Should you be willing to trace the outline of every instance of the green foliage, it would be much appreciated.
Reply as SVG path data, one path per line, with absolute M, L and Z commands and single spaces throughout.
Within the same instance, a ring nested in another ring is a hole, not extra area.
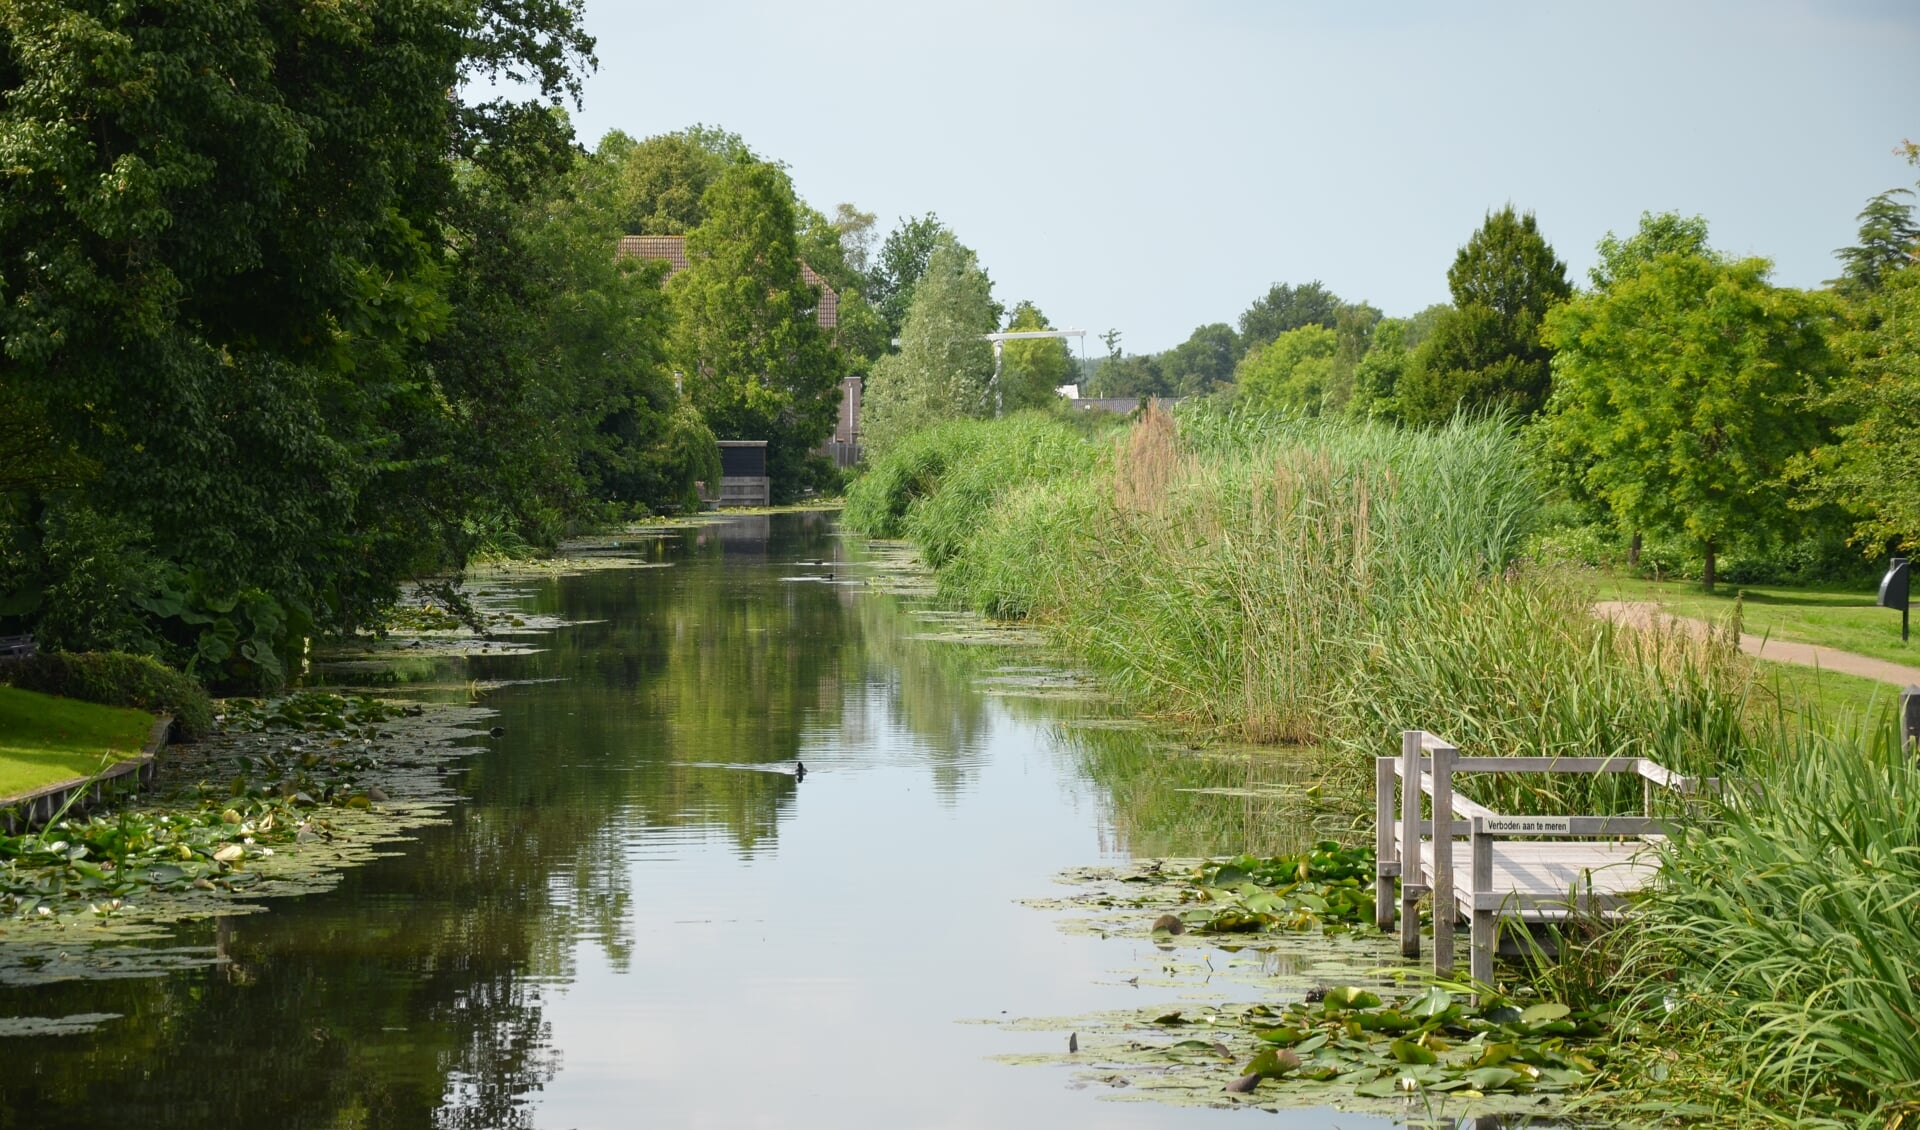
M 1061 443 L 1055 456 L 1035 424 L 972 423 L 935 430 L 876 467 L 849 497 L 848 522 L 869 532 L 914 536 L 937 567 L 942 594 L 995 615 L 1025 616 L 1043 625 L 1137 707 L 1248 740 L 1316 742 L 1338 753 L 1351 772 L 1409 728 L 1433 729 L 1478 752 L 1610 756 L 1629 750 L 1687 770 L 1710 772 L 1745 755 L 1751 679 L 1744 661 L 1723 642 L 1710 648 L 1684 637 L 1627 634 L 1589 615 L 1587 589 L 1555 573 L 1512 568 L 1537 519 L 1541 490 L 1527 454 L 1506 421 L 1455 422 L 1433 432 L 1303 419 L 1202 403 L 1176 417 L 1150 411 L 1117 446 Z M 1611 780 L 1572 780 L 1541 793 L 1495 779 L 1474 784 L 1479 796 L 1519 811 L 1574 805 L 1591 812 L 1638 806 L 1640 793 Z
M 1112 398 L 1136 398 L 1165 397 L 1173 395 L 1174 388 L 1162 369 L 1158 358 L 1152 355 L 1117 355 L 1100 361 L 1082 390 L 1082 396 Z
M 914 288 L 924 273 L 941 238 L 952 234 L 932 212 L 916 219 L 903 218 L 881 245 L 869 276 L 866 296 L 888 327 L 888 337 L 897 336 L 903 331 L 913 299 Z
M 1659 213 L 1643 212 L 1636 232 L 1623 240 L 1610 231 L 1597 244 L 1597 262 L 1588 274 L 1595 290 L 1606 291 L 1653 263 L 1662 255 L 1671 254 L 1711 258 L 1715 256 L 1708 242 L 1708 223 L 1702 216 L 1684 217 L 1675 212 Z
M 1491 214 L 1458 253 L 1447 274 L 1453 302 L 1418 350 L 1412 367 L 1398 379 L 1396 395 L 1402 418 L 1411 423 L 1439 423 L 1461 409 L 1505 408 L 1525 419 L 1542 409 L 1549 391 L 1551 350 L 1540 340 L 1541 320 L 1549 308 L 1570 295 L 1565 266 L 1540 234 L 1533 213 L 1519 214 L 1510 205 Z
M 1802 503 L 1828 503 L 1842 507 L 1853 517 L 1854 539 L 1871 555 L 1889 543 L 1907 551 L 1920 545 L 1920 400 L 1920 264 L 1886 274 L 1878 290 L 1864 296 L 1848 310 L 1847 328 L 1838 336 L 1839 351 L 1851 369 L 1847 378 L 1835 381 L 1825 406 L 1841 420 L 1837 443 L 1817 444 L 1793 462 L 1794 477 L 1809 488 Z
M 1823 336 L 1829 308 L 1818 296 L 1768 285 L 1766 261 L 1723 262 L 1698 255 L 1666 253 L 1604 291 L 1582 296 L 1548 314 L 1546 337 L 1562 353 L 1556 362 L 1557 385 L 1547 424 L 1552 441 L 1582 470 L 1581 485 L 1606 505 L 1623 528 L 1680 531 L 1697 540 L 1709 555 L 1706 583 L 1713 584 L 1711 554 L 1735 536 L 1764 537 L 1785 527 L 1789 514 L 1780 480 L 1790 457 L 1817 444 L 1825 430 L 1820 416 L 1808 408 L 1832 378 L 1833 362 Z
M 831 434 L 836 403 L 833 393 L 843 373 L 841 357 L 813 316 L 819 293 L 801 278 L 797 249 L 793 195 L 784 173 L 772 165 L 757 162 L 732 165 L 714 184 L 703 200 L 708 218 L 687 237 L 688 268 L 674 277 L 668 287 L 676 316 L 669 349 L 673 362 L 686 374 L 687 394 L 718 438 L 768 440 L 768 467 L 777 501 L 787 501 L 801 484 L 808 452 Z
M 1370 846 L 1349 848 L 1325 840 L 1304 851 L 1265 859 L 1247 855 L 1202 864 L 1191 876 L 1192 897 L 1202 905 L 1178 915 L 1185 929 L 1203 933 L 1238 933 L 1264 931 L 1295 931 L 1313 928 L 1334 932 L 1366 922 L 1373 913 L 1374 849 Z
M 731 165 L 757 159 L 738 135 L 697 124 L 687 129 L 656 136 L 637 143 L 616 131 L 602 140 L 597 154 L 615 167 L 612 207 L 621 232 L 628 234 L 668 235 L 689 233 L 705 220 L 703 196 Z
M 1803 1120 L 1836 1119 L 1860 1126 L 1900 1125 L 1899 1112 L 1920 1109 L 1920 1045 L 1912 1039 L 1920 1008 L 1920 846 L 1920 771 L 1892 725 L 1883 723 L 1839 739 L 1815 733 L 1782 734 L 1772 743 L 1779 753 L 1709 821 L 1670 842 L 1663 854 L 1663 879 L 1638 906 L 1631 943 L 1614 981 L 1634 1015 L 1658 1035 L 1696 1047 L 1709 1072 L 1699 1091 L 1713 1087 L 1738 1104 Z
M 1832 283 L 1841 292 L 1850 296 L 1869 294 L 1879 289 L 1888 275 L 1911 266 L 1916 259 L 1916 245 L 1920 243 L 1920 224 L 1915 221 L 1913 204 L 1900 198 L 1912 198 L 1912 190 L 1901 188 L 1881 193 L 1870 200 L 1857 218 L 1860 222 L 1858 245 L 1836 250 L 1835 255 L 1842 261 L 1842 276 Z
M 975 254 L 944 233 L 937 241 L 923 273 L 913 289 L 913 300 L 900 335 L 900 351 L 877 360 L 866 384 L 863 406 L 863 439 L 873 457 L 882 457 L 911 433 L 945 420 L 991 416 L 996 409 L 992 384 L 994 365 L 992 348 L 983 335 L 996 331 L 997 317 L 986 275 L 979 269 Z
M 1294 411 L 1306 415 L 1337 414 L 1349 397 L 1350 390 L 1340 385 L 1339 341 L 1335 332 L 1316 323 L 1285 332 L 1265 345 L 1256 346 L 1245 355 L 1234 373 L 1241 395 L 1259 407 Z
M 149 656 L 112 652 L 44 653 L 0 666 L 0 676 L 18 688 L 108 706 L 128 707 L 152 713 L 173 715 L 183 738 L 190 739 L 208 733 L 212 724 L 212 702 L 196 680 L 170 668 Z
M 577 480 L 571 445 L 512 430 L 527 419 L 557 419 L 580 403 L 565 395 L 528 412 L 527 376 L 553 357 L 522 358 L 526 320 L 495 320 L 478 296 L 523 280 L 487 258 L 527 252 L 529 240 L 495 238 L 540 214 L 523 208 L 571 166 L 570 129 L 552 104 L 580 89 L 576 69 L 593 62 L 578 4 L 377 3 L 287 11 L 195 2 L 153 10 L 37 2 L 0 10 L 0 72 L 9 95 L 0 113 L 11 175 L 0 209 L 0 385 L 4 553 L 34 570 L 47 597 L 27 618 L 57 646 L 160 647 L 175 631 L 139 603 L 160 579 L 192 574 L 209 599 L 248 599 L 259 611 L 231 643 L 261 642 L 260 671 L 298 635 L 299 608 L 332 630 L 367 620 L 409 573 L 460 561 L 470 528 L 512 521 L 553 529 Z M 460 103 L 446 92 L 509 71 L 538 92 L 529 102 Z M 280 634 L 266 640 L 250 630 L 277 615 Z M 528 258 L 533 276 L 565 253 Z M 458 363 L 487 355 L 497 375 Z M 427 343 L 465 328 L 464 340 Z
M 1076 381 L 1076 366 L 1066 339 L 1012 340 L 1004 344 L 998 410 L 1006 412 L 1053 407 L 1059 403 L 1058 387 Z M 1054 328 L 1033 302 L 1023 301 L 1016 304 L 1006 330 L 1014 332 L 1046 330 Z
M 1399 383 L 1412 362 L 1412 322 L 1404 319 L 1388 318 L 1380 321 L 1373 329 L 1367 350 L 1355 365 L 1352 376 L 1352 393 L 1347 405 L 1348 415 L 1360 420 L 1397 420 L 1401 415 L 1397 395 Z
M 1244 353 L 1243 343 L 1232 327 L 1221 322 L 1196 328 L 1186 341 L 1161 355 L 1158 363 L 1174 396 L 1205 396 L 1234 381 L 1234 369 Z
M 1095 453 L 1083 435 L 1066 421 L 1030 411 L 990 423 L 970 420 L 950 422 L 914 433 L 872 465 L 848 491 L 844 521 L 851 528 L 873 537 L 922 539 L 929 556 L 944 563 L 977 533 L 991 503 L 1004 491 L 1023 482 L 1088 467 Z
M 1298 287 L 1287 284 L 1274 284 L 1267 294 L 1256 300 L 1239 317 L 1239 340 L 1242 351 L 1250 351 L 1275 339 L 1287 332 L 1315 324 L 1331 331 L 1336 328 L 1343 302 L 1317 280 Z

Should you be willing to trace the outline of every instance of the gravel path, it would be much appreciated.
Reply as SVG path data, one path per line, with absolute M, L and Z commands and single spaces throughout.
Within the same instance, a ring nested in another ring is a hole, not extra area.
M 1828 647 L 1764 637 L 1743 632 L 1740 641 L 1742 651 L 1772 661 L 1803 665 L 1871 679 L 1900 686 L 1920 685 L 1920 667 L 1907 666 Z M 1681 627 L 1691 631 L 1705 631 L 1708 626 L 1705 621 L 1677 616 L 1664 612 L 1657 603 L 1640 601 L 1600 601 L 1593 606 L 1597 616 L 1635 627 L 1646 627 L 1656 624 Z

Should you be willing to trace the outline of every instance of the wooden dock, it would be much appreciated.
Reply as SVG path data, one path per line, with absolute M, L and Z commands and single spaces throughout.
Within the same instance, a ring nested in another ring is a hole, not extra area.
M 1652 816 L 1657 789 L 1688 796 L 1718 788 L 1718 780 L 1686 778 L 1643 758 L 1461 757 L 1450 741 L 1425 731 L 1406 731 L 1400 756 L 1376 758 L 1376 923 L 1384 933 L 1395 927 L 1394 879 L 1399 878 L 1398 920 L 1403 955 L 1418 957 L 1420 945 L 1417 903 L 1431 893 L 1434 910 L 1434 969 L 1449 976 L 1454 968 L 1455 927 L 1461 918 L 1471 924 L 1471 978 L 1490 985 L 1501 919 L 1528 925 L 1563 920 L 1573 914 L 1606 916 L 1614 913 L 1659 870 L 1654 844 L 1667 832 L 1668 822 Z M 1456 773 L 1631 773 L 1643 779 L 1643 811 L 1641 816 L 1503 815 L 1455 793 Z M 1469 864 L 1463 875 L 1456 866 L 1463 847 Z

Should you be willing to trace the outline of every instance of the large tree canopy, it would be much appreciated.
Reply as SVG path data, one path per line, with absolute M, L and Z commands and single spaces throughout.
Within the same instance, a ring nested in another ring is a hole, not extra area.
M 1185 396 L 1206 395 L 1233 382 L 1235 367 L 1242 355 L 1242 342 L 1231 326 L 1224 323 L 1214 323 L 1196 328 L 1186 341 L 1161 355 L 1160 366 L 1175 395 Z
M 947 233 L 940 234 L 916 283 L 900 339 L 900 350 L 875 362 L 866 389 L 864 406 L 866 442 L 873 453 L 882 453 L 915 431 L 941 421 L 992 415 L 994 408 L 991 384 L 994 367 L 991 346 L 983 337 L 996 329 L 998 315 L 987 278 L 978 265 L 976 256 Z
M 1397 400 L 1402 417 L 1412 423 L 1441 423 L 1460 409 L 1504 408 L 1526 417 L 1540 410 L 1549 392 L 1551 350 L 1540 340 L 1541 321 L 1547 310 L 1571 294 L 1565 266 L 1540 234 L 1533 213 L 1517 214 L 1510 205 L 1491 214 L 1458 253 L 1447 275 L 1453 302 L 1416 354 L 1413 365 L 1398 382 Z
M 866 294 L 869 301 L 887 324 L 890 336 L 901 335 L 912 302 L 914 287 L 927 269 L 931 257 L 942 236 L 950 236 L 952 232 L 931 212 L 919 218 L 903 218 L 882 243 L 871 267 Z
M 1053 406 L 1059 400 L 1058 387 L 1075 381 L 1077 367 L 1066 339 L 1029 339 L 1005 342 L 996 409 L 1005 412 Z M 1043 314 L 1031 301 L 1021 301 L 1015 305 L 1007 331 L 1026 332 L 1054 329 Z
M 611 265 L 615 227 L 592 208 L 560 100 L 577 92 L 592 50 L 577 1 L 370 0 L 350 5 L 259 5 L 196 0 L 161 6 L 24 1 L 0 7 L 0 178 L 0 415 L 0 619 L 35 628 L 48 646 L 120 646 L 162 651 L 210 676 L 271 679 L 290 636 L 364 623 L 408 576 L 461 565 L 478 538 L 547 538 L 597 498 L 621 497 L 678 413 L 660 362 L 663 306 L 650 280 Z M 448 93 L 493 75 L 534 89 L 535 98 L 466 104 Z M 668 501 L 679 473 L 654 465 L 647 502 Z
M 1309 325 L 1318 325 L 1330 330 L 1336 328 L 1342 301 L 1319 281 L 1315 281 L 1296 287 L 1290 284 L 1274 284 L 1267 294 L 1255 300 L 1239 318 L 1239 346 L 1243 353 L 1273 340 L 1282 334 Z
M 794 197 L 784 173 L 772 164 L 751 162 L 730 166 L 707 192 L 703 202 L 706 220 L 686 237 L 689 266 L 670 281 L 676 316 L 670 356 L 686 376 L 689 395 L 720 439 L 767 439 L 769 469 L 777 497 L 788 498 L 810 480 L 805 469 L 808 453 L 831 434 L 835 409 L 834 390 L 844 372 L 842 358 L 814 316 L 820 293 L 802 278 L 798 253 Z
M 1828 406 L 1845 421 L 1837 430 L 1841 442 L 1816 446 L 1796 464 L 1796 477 L 1810 486 L 1810 502 L 1836 504 L 1855 517 L 1854 539 L 1870 554 L 1890 545 L 1909 552 L 1920 548 L 1920 413 L 1920 263 L 1882 274 L 1875 288 L 1848 311 L 1848 329 L 1838 337 L 1840 348 L 1851 369 L 1850 379 L 1836 382 Z
M 1791 457 L 1823 439 L 1821 417 L 1808 408 L 1834 374 L 1824 332 L 1828 304 L 1822 296 L 1769 285 L 1765 260 L 1729 262 L 1705 255 L 1666 251 L 1612 282 L 1607 290 L 1580 296 L 1546 314 L 1545 337 L 1559 352 L 1548 426 L 1565 447 L 1582 452 L 1586 487 L 1608 507 L 1624 530 L 1664 530 L 1694 538 L 1706 553 L 1706 583 L 1712 587 L 1715 552 L 1731 539 L 1780 533 L 1789 517 L 1782 477 Z
M 1236 380 L 1242 397 L 1262 405 L 1285 408 L 1309 415 L 1320 415 L 1323 411 L 1338 412 L 1346 400 L 1336 386 L 1339 370 L 1339 340 L 1335 330 L 1316 324 L 1310 324 L 1282 333 L 1278 338 L 1249 352 L 1237 367 Z

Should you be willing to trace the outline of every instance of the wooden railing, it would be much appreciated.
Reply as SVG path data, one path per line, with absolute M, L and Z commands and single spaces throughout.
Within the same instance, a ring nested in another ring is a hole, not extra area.
M 1419 955 L 1418 899 L 1431 892 L 1434 911 L 1434 963 L 1437 972 L 1450 973 L 1454 964 L 1454 918 L 1458 909 L 1452 851 L 1455 839 L 1469 838 L 1471 846 L 1471 913 L 1474 977 L 1489 979 L 1498 915 L 1520 892 L 1493 890 L 1494 841 L 1522 837 L 1592 838 L 1664 836 L 1671 825 L 1653 815 L 1654 792 L 1664 789 L 1686 796 L 1719 790 L 1717 778 L 1688 778 L 1645 758 L 1460 757 L 1457 747 L 1442 737 L 1422 731 L 1406 731 L 1400 757 L 1376 757 L 1376 925 L 1385 933 L 1394 927 L 1393 877 L 1400 878 L 1399 923 L 1403 955 Z M 1643 781 L 1642 816 L 1584 815 L 1503 815 L 1456 793 L 1454 778 L 1457 773 L 1514 773 L 1637 774 Z M 1431 889 L 1422 882 L 1421 840 L 1432 839 Z M 1423 816 L 1422 796 L 1431 797 L 1431 817 Z M 1396 783 L 1400 810 L 1395 820 Z

